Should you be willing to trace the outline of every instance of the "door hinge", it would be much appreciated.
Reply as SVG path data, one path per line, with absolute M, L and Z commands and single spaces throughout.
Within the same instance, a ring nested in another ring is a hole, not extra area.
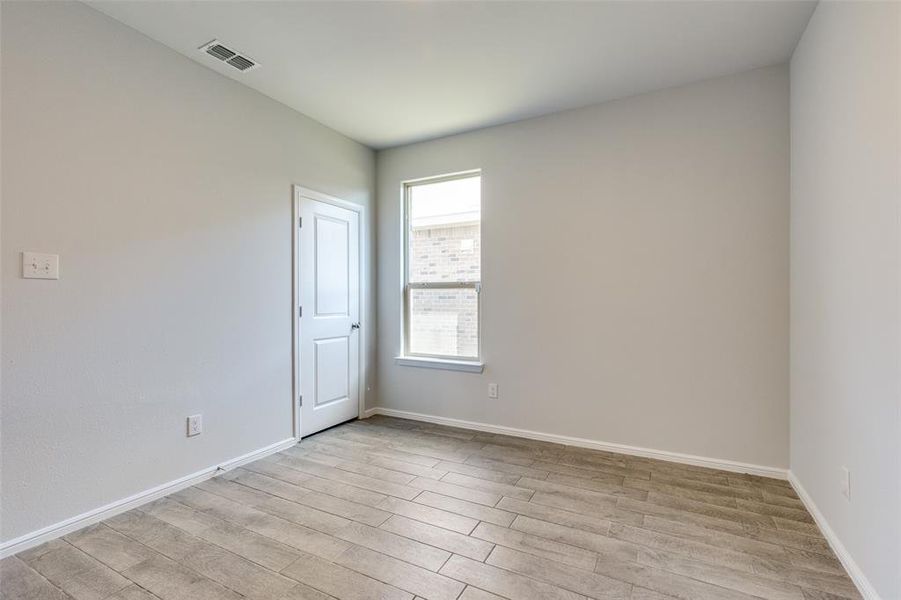
M 302 217 L 298 217 L 298 228 L 302 228 Z
M 300 395 L 298 404 L 301 408 L 303 405 L 303 399 L 302 395 Z
M 298 317 L 301 318 L 302 318 L 302 306 L 299 306 L 298 309 Z

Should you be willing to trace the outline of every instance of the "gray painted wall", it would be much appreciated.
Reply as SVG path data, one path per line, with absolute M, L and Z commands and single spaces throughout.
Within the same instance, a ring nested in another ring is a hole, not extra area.
M 383 407 L 776 467 L 788 466 L 788 352 L 789 92 L 787 67 L 783 65 L 378 153 L 379 402 Z M 475 168 L 483 169 L 483 351 L 487 367 L 482 375 L 399 366 L 392 359 L 400 351 L 401 279 L 401 181 Z M 488 400 L 487 383 L 499 382 L 500 398 Z
M 817 8 L 791 62 L 791 159 L 791 468 L 868 580 L 885 600 L 901 598 L 901 362 L 901 263 L 899 259 L 901 210 L 901 7 L 898 3 L 822 3 Z M 841 466 L 851 470 L 851 498 L 848 502 L 840 491 Z
M 375 156 L 370 150 L 78 3 L 2 3 L 2 174 L 2 540 L 7 540 L 291 437 L 291 185 L 297 183 L 371 207 Z M 60 281 L 21 280 L 19 254 L 23 249 L 61 254 Z M 206 431 L 197 438 L 185 438 L 185 416 L 202 412 Z M 372 268 L 366 270 L 373 290 Z

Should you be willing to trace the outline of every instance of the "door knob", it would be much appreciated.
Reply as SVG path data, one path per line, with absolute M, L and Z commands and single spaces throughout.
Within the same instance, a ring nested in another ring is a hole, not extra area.
M 354 330 L 360 329 L 360 324 L 358 321 L 357 323 L 353 323 L 351 326 L 351 329 Z

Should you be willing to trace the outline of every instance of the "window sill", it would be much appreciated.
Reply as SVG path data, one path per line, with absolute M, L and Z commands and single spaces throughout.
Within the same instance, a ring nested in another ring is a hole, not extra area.
M 438 369 L 477 373 L 482 373 L 484 368 L 484 363 L 477 361 L 471 361 L 418 357 L 411 357 L 399 356 L 395 358 L 395 364 L 402 366 L 406 366 Z

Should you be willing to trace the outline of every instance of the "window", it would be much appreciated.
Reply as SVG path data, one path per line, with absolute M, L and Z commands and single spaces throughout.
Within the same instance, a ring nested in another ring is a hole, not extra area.
M 404 187 L 405 213 L 404 266 L 404 356 L 478 362 L 480 355 L 479 309 L 480 305 L 480 224 L 481 218 L 480 173 L 468 173 L 406 183 Z

